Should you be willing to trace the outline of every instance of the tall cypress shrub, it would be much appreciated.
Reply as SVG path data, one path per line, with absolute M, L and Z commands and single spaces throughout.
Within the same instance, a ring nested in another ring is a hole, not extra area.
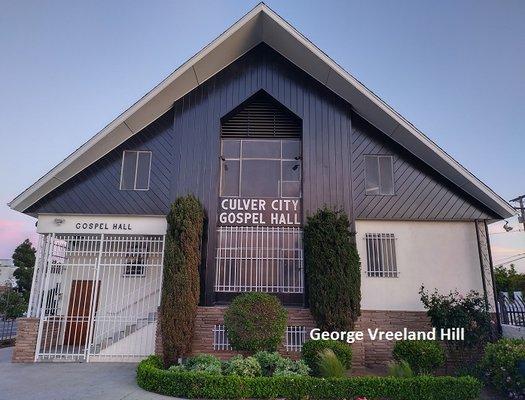
M 172 205 L 167 218 L 167 229 L 164 258 L 163 283 L 159 318 L 163 352 L 163 360 L 166 367 L 177 362 L 178 358 L 186 355 L 190 352 L 199 297 L 200 286 L 199 279 L 199 268 L 201 261 L 201 246 L 204 222 L 204 211 L 199 201 L 191 195 L 177 199 Z
M 361 299 L 360 284 L 361 277 L 360 270 L 360 263 L 353 235 L 349 229 L 350 225 L 348 217 L 343 211 L 334 211 L 325 207 L 308 218 L 304 231 L 304 243 L 306 274 L 308 285 L 308 293 L 311 312 L 319 328 L 323 330 L 352 330 L 360 313 L 360 303 Z

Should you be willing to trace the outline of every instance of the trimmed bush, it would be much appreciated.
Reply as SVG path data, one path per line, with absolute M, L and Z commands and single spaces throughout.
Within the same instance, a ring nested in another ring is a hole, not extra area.
M 326 349 L 331 349 L 346 370 L 351 368 L 352 354 L 351 347 L 347 344 L 343 342 L 332 340 L 308 340 L 302 345 L 301 356 L 311 370 L 313 375 L 319 376 L 319 370 L 318 366 L 321 352 Z
M 318 328 L 328 331 L 345 331 L 354 329 L 355 322 L 360 315 L 361 283 L 360 263 L 354 236 L 350 231 L 350 225 L 348 217 L 343 211 L 335 211 L 325 208 L 319 210 L 312 216 L 308 217 L 304 230 L 304 245 L 306 276 L 308 280 L 308 293 L 310 309 Z
M 379 399 L 402 400 L 473 400 L 478 398 L 482 385 L 478 380 L 472 377 L 445 377 L 419 376 L 411 378 L 379 377 L 360 377 L 323 379 L 305 376 L 281 377 L 262 377 L 218 376 L 200 372 L 169 371 L 161 369 L 162 365 L 160 358 L 153 355 L 139 364 L 137 371 L 137 383 L 143 389 L 165 395 L 188 398 L 215 399 L 230 399 L 253 398 L 263 399 L 272 398 L 301 399 L 345 399 L 357 397 L 365 397 L 369 400 Z
M 178 358 L 186 355 L 190 352 L 199 297 L 200 288 L 199 269 L 201 261 L 201 245 L 204 222 L 204 211 L 198 200 L 194 196 L 190 195 L 185 197 L 178 198 L 172 205 L 167 218 L 168 227 L 165 242 L 162 293 L 159 317 L 163 354 L 163 362 L 166 367 L 177 363 Z
M 287 312 L 277 297 L 264 293 L 253 292 L 243 294 L 236 297 L 229 306 L 224 315 L 224 322 L 230 344 L 234 350 L 245 351 L 252 353 L 265 350 L 270 351 L 275 351 L 282 341 L 286 330 Z
M 253 357 L 247 357 L 245 358 L 241 355 L 236 355 L 226 362 L 224 370 L 225 375 L 235 375 L 245 377 L 255 377 L 261 375 L 261 367 L 258 361 Z
M 519 362 L 525 362 L 525 340 L 521 339 L 500 339 L 499 341 L 486 345 L 485 352 L 480 364 L 480 368 L 486 380 L 500 392 L 506 394 L 509 398 L 513 398 L 517 399 L 525 397 L 525 376 L 519 372 Z
M 438 342 L 430 340 L 412 340 L 402 340 L 396 342 L 393 349 L 393 357 L 398 361 L 406 361 L 409 365 L 412 371 L 416 374 L 429 374 L 444 365 L 445 361 L 445 357 L 444 350 Z

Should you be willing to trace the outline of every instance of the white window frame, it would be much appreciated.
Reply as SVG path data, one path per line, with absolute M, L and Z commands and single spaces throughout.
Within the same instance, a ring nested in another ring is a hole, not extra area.
M 150 188 L 151 171 L 152 157 L 152 151 L 144 150 L 124 150 L 122 154 L 120 181 L 119 190 L 131 191 L 148 191 Z M 124 189 L 122 186 L 123 181 L 123 177 L 124 161 L 126 153 L 136 153 L 137 155 L 135 166 L 134 180 L 133 189 Z M 147 188 L 136 188 L 137 182 L 137 177 L 138 167 L 139 155 L 142 153 L 148 153 L 149 155 L 148 177 L 147 184 Z
M 284 346 L 286 351 L 293 352 L 301 352 L 303 345 L 307 339 L 307 328 L 304 326 L 299 326 L 293 325 L 295 326 L 287 326 L 285 336 L 285 342 Z
M 289 352 L 300 352 L 304 343 L 305 343 L 308 337 L 309 330 L 304 326 L 298 326 L 295 325 L 291 326 L 287 326 L 283 343 L 285 350 Z M 229 342 L 229 341 L 224 323 L 214 325 L 212 330 L 213 336 L 213 340 L 212 347 L 213 351 L 231 351 L 232 347 Z
M 397 261 L 397 245 L 396 247 L 397 238 L 394 233 L 384 233 L 368 232 L 364 236 L 367 265 L 366 272 L 366 276 L 372 278 L 395 278 L 399 277 L 399 267 Z
M 394 158 L 392 155 L 370 154 L 365 154 L 363 159 L 364 163 L 364 173 L 365 195 L 368 196 L 393 196 L 396 194 L 394 176 Z M 377 194 L 367 193 L 366 186 L 367 177 L 366 164 L 366 157 L 372 157 L 376 159 L 378 171 L 378 177 L 379 193 Z M 381 174 L 380 165 L 380 161 L 379 163 L 380 158 L 389 158 L 392 167 L 391 169 L 392 177 L 391 175 L 392 183 L 392 193 L 383 193 L 382 188 Z
M 246 139 L 228 138 L 221 138 L 221 153 L 220 157 L 221 163 L 219 185 L 219 191 L 220 197 L 227 198 L 242 198 L 241 193 L 242 188 L 241 185 L 243 160 L 270 161 L 279 161 L 280 173 L 280 178 L 278 182 L 278 198 L 289 199 L 301 199 L 303 194 L 302 191 L 303 166 L 302 157 L 302 140 L 293 138 L 287 139 L 282 138 L 276 139 L 264 139 L 250 138 Z M 250 157 L 243 157 L 242 153 L 243 149 L 243 143 L 248 141 L 269 142 L 280 141 L 280 158 Z M 230 196 L 222 195 L 223 179 L 223 164 L 228 161 L 239 161 L 239 169 L 238 196 Z M 299 163 L 300 171 L 299 181 L 282 181 L 283 174 L 282 167 L 283 163 L 288 161 L 295 161 Z M 292 141 L 299 142 L 301 147 L 301 154 L 299 159 L 291 158 L 283 158 L 282 151 L 284 141 Z M 223 149 L 224 141 L 239 141 L 240 143 L 239 157 L 223 157 Z M 299 197 L 282 196 L 282 184 L 286 182 L 299 182 L 300 188 Z

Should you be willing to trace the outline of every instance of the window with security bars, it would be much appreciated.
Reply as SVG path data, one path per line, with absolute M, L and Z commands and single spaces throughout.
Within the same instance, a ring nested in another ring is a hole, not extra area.
M 215 291 L 220 292 L 248 292 L 252 291 L 282 293 L 303 293 L 304 282 L 303 275 L 303 248 L 302 241 L 303 231 L 299 228 L 277 227 L 219 227 L 218 232 L 218 240 L 216 260 L 216 268 Z
M 285 336 L 284 346 L 287 351 L 292 352 L 300 352 L 305 341 L 306 341 L 307 331 L 306 327 L 302 326 L 287 326 Z M 233 350 L 228 339 L 226 330 L 224 324 L 216 324 L 213 328 L 213 350 L 217 351 L 226 350 Z
M 307 331 L 305 326 L 288 326 L 286 330 L 285 341 L 285 350 L 292 352 L 300 352 L 305 341 L 306 341 Z
M 223 324 L 215 324 L 213 330 L 213 350 L 219 351 L 222 350 L 232 350 L 231 346 L 228 339 L 225 327 Z
M 372 277 L 398 277 L 398 271 L 396 257 L 396 239 L 394 233 L 366 233 L 365 237 L 367 258 L 367 276 Z
M 147 261 L 148 249 L 148 243 L 146 238 L 140 238 L 135 242 L 129 243 L 128 246 L 127 252 L 125 255 L 126 264 L 125 266 L 123 276 L 145 276 L 145 269 Z

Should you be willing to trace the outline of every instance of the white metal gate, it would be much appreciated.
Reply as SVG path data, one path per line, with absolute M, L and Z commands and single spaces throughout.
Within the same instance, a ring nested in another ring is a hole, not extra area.
M 160 301 L 164 239 L 163 235 L 67 234 L 45 234 L 40 239 L 29 309 L 29 315 L 40 318 L 35 361 L 135 361 L 154 352 L 157 311 Z

